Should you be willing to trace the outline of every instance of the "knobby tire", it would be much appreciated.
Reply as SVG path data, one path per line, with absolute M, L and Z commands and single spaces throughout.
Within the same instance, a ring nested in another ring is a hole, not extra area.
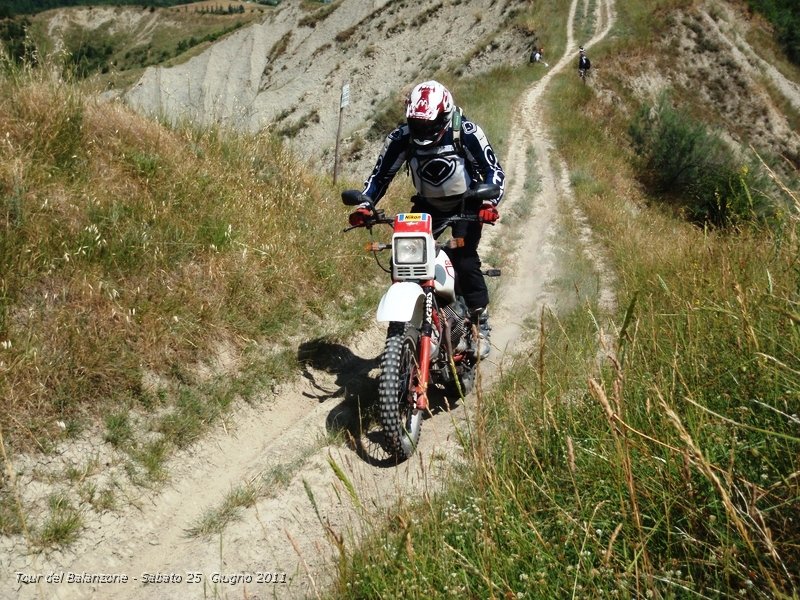
M 405 460 L 413 454 L 419 441 L 423 414 L 412 404 L 412 391 L 417 382 L 418 372 L 417 364 L 419 335 L 418 329 L 404 323 L 393 323 L 389 326 L 384 350 L 381 361 L 381 371 L 379 385 L 380 418 L 387 446 L 386 450 L 400 460 Z

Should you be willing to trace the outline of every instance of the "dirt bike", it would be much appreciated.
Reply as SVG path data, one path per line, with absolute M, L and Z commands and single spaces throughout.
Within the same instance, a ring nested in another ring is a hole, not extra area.
M 591 68 L 591 64 L 588 60 L 584 61 L 581 59 L 578 64 L 578 74 L 583 83 L 586 84 Z
M 387 215 L 357 190 L 347 190 L 341 193 L 344 204 L 352 206 L 367 204 L 373 213 L 362 225 L 348 227 L 344 231 L 366 226 L 371 232 L 374 225 L 390 225 L 393 230 L 391 243 L 372 242 L 368 247 L 383 270 L 392 275 L 392 283 L 381 299 L 377 312 L 377 321 L 388 325 L 384 350 L 381 358 L 378 396 L 380 421 L 384 439 L 384 449 L 399 461 L 409 458 L 415 451 L 420 438 L 422 421 L 429 408 L 428 389 L 435 384 L 465 397 L 473 387 L 478 354 L 477 334 L 464 301 L 456 292 L 456 274 L 445 249 L 463 246 L 463 239 L 455 238 L 443 244 L 435 240 L 450 224 L 460 221 L 480 222 L 477 214 L 465 214 L 467 202 L 496 199 L 501 189 L 494 184 L 481 184 L 466 193 L 462 199 L 460 213 L 449 218 L 434 231 L 432 216 L 426 213 L 399 213 L 393 216 Z M 378 259 L 377 253 L 384 250 L 392 250 L 391 268 L 384 266 Z M 499 276 L 499 268 L 482 271 L 487 276 Z

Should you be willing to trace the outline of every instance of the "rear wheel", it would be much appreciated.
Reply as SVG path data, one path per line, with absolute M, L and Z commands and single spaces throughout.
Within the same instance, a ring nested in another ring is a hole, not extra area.
M 406 323 L 391 323 L 388 330 L 385 347 L 382 357 L 379 391 L 380 417 L 387 443 L 387 450 L 402 461 L 411 456 L 416 449 L 420 437 L 423 413 L 415 407 L 415 389 L 418 379 L 418 353 L 419 331 Z

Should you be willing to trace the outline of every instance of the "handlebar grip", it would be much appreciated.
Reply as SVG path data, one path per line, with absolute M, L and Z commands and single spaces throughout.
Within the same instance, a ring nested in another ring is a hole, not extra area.
M 478 200 L 494 200 L 500 196 L 501 189 L 499 185 L 487 183 L 479 183 L 476 187 L 468 189 L 462 196 L 462 200 L 466 202 Z

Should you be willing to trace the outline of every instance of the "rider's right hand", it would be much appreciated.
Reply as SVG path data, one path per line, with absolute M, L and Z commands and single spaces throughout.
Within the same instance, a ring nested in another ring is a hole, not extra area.
M 354 227 L 364 226 L 368 221 L 374 217 L 373 211 L 369 207 L 363 206 L 357 209 L 349 215 L 349 224 Z

